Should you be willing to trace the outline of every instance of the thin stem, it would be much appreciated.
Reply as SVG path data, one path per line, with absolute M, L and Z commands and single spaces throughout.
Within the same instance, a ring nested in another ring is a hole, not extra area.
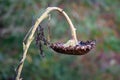
M 68 16 L 61 8 L 55 7 L 48 7 L 44 13 L 39 17 L 35 23 L 34 28 L 33 26 L 32 30 L 29 35 L 26 43 L 23 42 L 23 48 L 24 46 L 23 53 L 22 59 L 21 59 L 19 64 L 16 70 L 16 76 L 15 80 L 22 80 L 22 78 L 20 78 L 21 73 L 25 59 L 26 59 L 26 55 L 29 47 L 34 38 L 34 34 L 36 30 L 39 25 L 44 19 L 48 17 L 50 12 L 55 10 L 61 12 L 61 14 L 63 14 L 67 20 L 70 26 L 71 32 L 72 37 L 76 44 L 77 44 L 76 30 L 73 25 L 72 22 Z

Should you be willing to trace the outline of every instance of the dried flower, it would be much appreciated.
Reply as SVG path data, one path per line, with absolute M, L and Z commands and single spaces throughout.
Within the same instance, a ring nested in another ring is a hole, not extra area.
M 82 42 L 84 41 L 79 41 L 77 45 L 73 46 L 69 45 L 71 46 L 64 46 L 64 44 L 60 43 L 54 43 L 49 46 L 55 51 L 59 53 L 71 55 L 82 55 L 87 54 L 90 50 L 94 48 L 95 44 L 95 41 L 90 41 Z

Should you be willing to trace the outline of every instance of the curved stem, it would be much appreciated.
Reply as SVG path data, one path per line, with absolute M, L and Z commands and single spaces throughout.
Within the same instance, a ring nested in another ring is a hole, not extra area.
M 39 25 L 44 19 L 48 17 L 50 12 L 55 10 L 60 12 L 64 15 L 68 22 L 70 26 L 71 32 L 72 37 L 76 44 L 77 44 L 76 30 L 73 25 L 72 22 L 68 16 L 61 8 L 55 7 L 48 7 L 44 13 L 39 17 L 41 18 L 38 18 L 33 28 L 28 37 L 26 44 L 23 42 L 23 46 L 24 50 L 23 48 L 23 54 L 22 59 L 21 59 L 19 64 L 16 70 L 16 75 L 15 80 L 22 80 L 22 78 L 20 78 L 21 73 L 25 59 L 26 59 L 26 55 L 29 47 L 34 38 L 35 37 L 33 37 L 36 30 Z
M 71 30 L 71 34 L 72 38 L 75 42 L 77 45 L 77 43 L 76 30 L 71 20 L 67 14 L 63 11 L 63 9 L 56 7 L 50 7 L 47 9 L 51 9 L 56 10 L 62 13 L 63 15 L 66 19 L 69 25 Z

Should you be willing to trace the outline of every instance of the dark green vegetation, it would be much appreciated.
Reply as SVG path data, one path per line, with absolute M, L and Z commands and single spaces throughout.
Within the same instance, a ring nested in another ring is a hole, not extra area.
M 24 67 L 23 66 L 22 77 L 26 80 L 81 80 L 120 80 L 120 1 L 118 0 L 63 0 L 0 0 L 0 80 L 13 80 L 15 73 L 14 69 L 15 69 L 21 57 L 22 53 L 22 43 L 23 39 L 27 32 L 34 23 L 36 20 L 44 11 L 48 6 L 57 6 L 63 8 L 68 15 L 69 15 L 77 29 L 77 37 L 81 40 L 85 40 L 96 39 L 96 48 L 90 52 L 90 53 L 83 56 L 73 56 L 54 53 L 52 50 L 45 47 L 44 48 L 45 57 L 44 58 L 40 57 L 39 52 L 39 51 L 36 46 L 34 41 L 28 51 L 27 59 L 26 59 Z M 70 38 L 70 33 L 68 25 L 64 18 L 57 12 L 52 12 L 51 18 L 50 22 L 46 19 L 42 24 L 46 29 L 46 37 L 49 37 L 51 41 L 56 42 L 60 41 L 65 42 Z M 50 27 L 50 34 L 51 35 L 47 36 L 47 34 L 49 34 L 47 25 L 48 26 Z

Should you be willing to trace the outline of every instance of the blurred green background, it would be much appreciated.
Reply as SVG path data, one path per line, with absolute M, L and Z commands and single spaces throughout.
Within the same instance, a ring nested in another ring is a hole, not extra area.
M 13 80 L 15 75 L 15 69 L 17 66 L 22 55 L 23 50 L 22 49 L 22 43 L 23 39 L 27 32 L 37 19 L 45 10 L 48 6 L 56 6 L 64 9 L 65 12 L 69 15 L 73 22 L 77 30 L 77 36 L 79 40 L 89 40 L 94 39 L 97 41 L 96 44 L 96 48 L 91 51 L 90 53 L 83 56 L 75 56 L 60 54 L 56 53 L 50 49 L 44 47 L 44 52 L 45 56 L 44 58 L 39 55 L 39 51 L 35 44 L 35 39 L 32 43 L 28 51 L 27 57 L 23 68 L 22 74 L 23 80 L 120 80 L 120 1 L 118 0 L 64 0 L 0 0 L 0 80 Z M 63 17 L 57 12 L 52 12 L 51 15 L 51 20 L 44 20 L 41 25 L 45 27 L 46 29 L 46 37 L 48 33 L 49 35 L 47 26 L 51 27 L 50 28 L 50 37 L 52 42 L 59 42 L 57 41 L 66 42 L 70 37 L 70 35 L 69 26 L 64 17 Z

